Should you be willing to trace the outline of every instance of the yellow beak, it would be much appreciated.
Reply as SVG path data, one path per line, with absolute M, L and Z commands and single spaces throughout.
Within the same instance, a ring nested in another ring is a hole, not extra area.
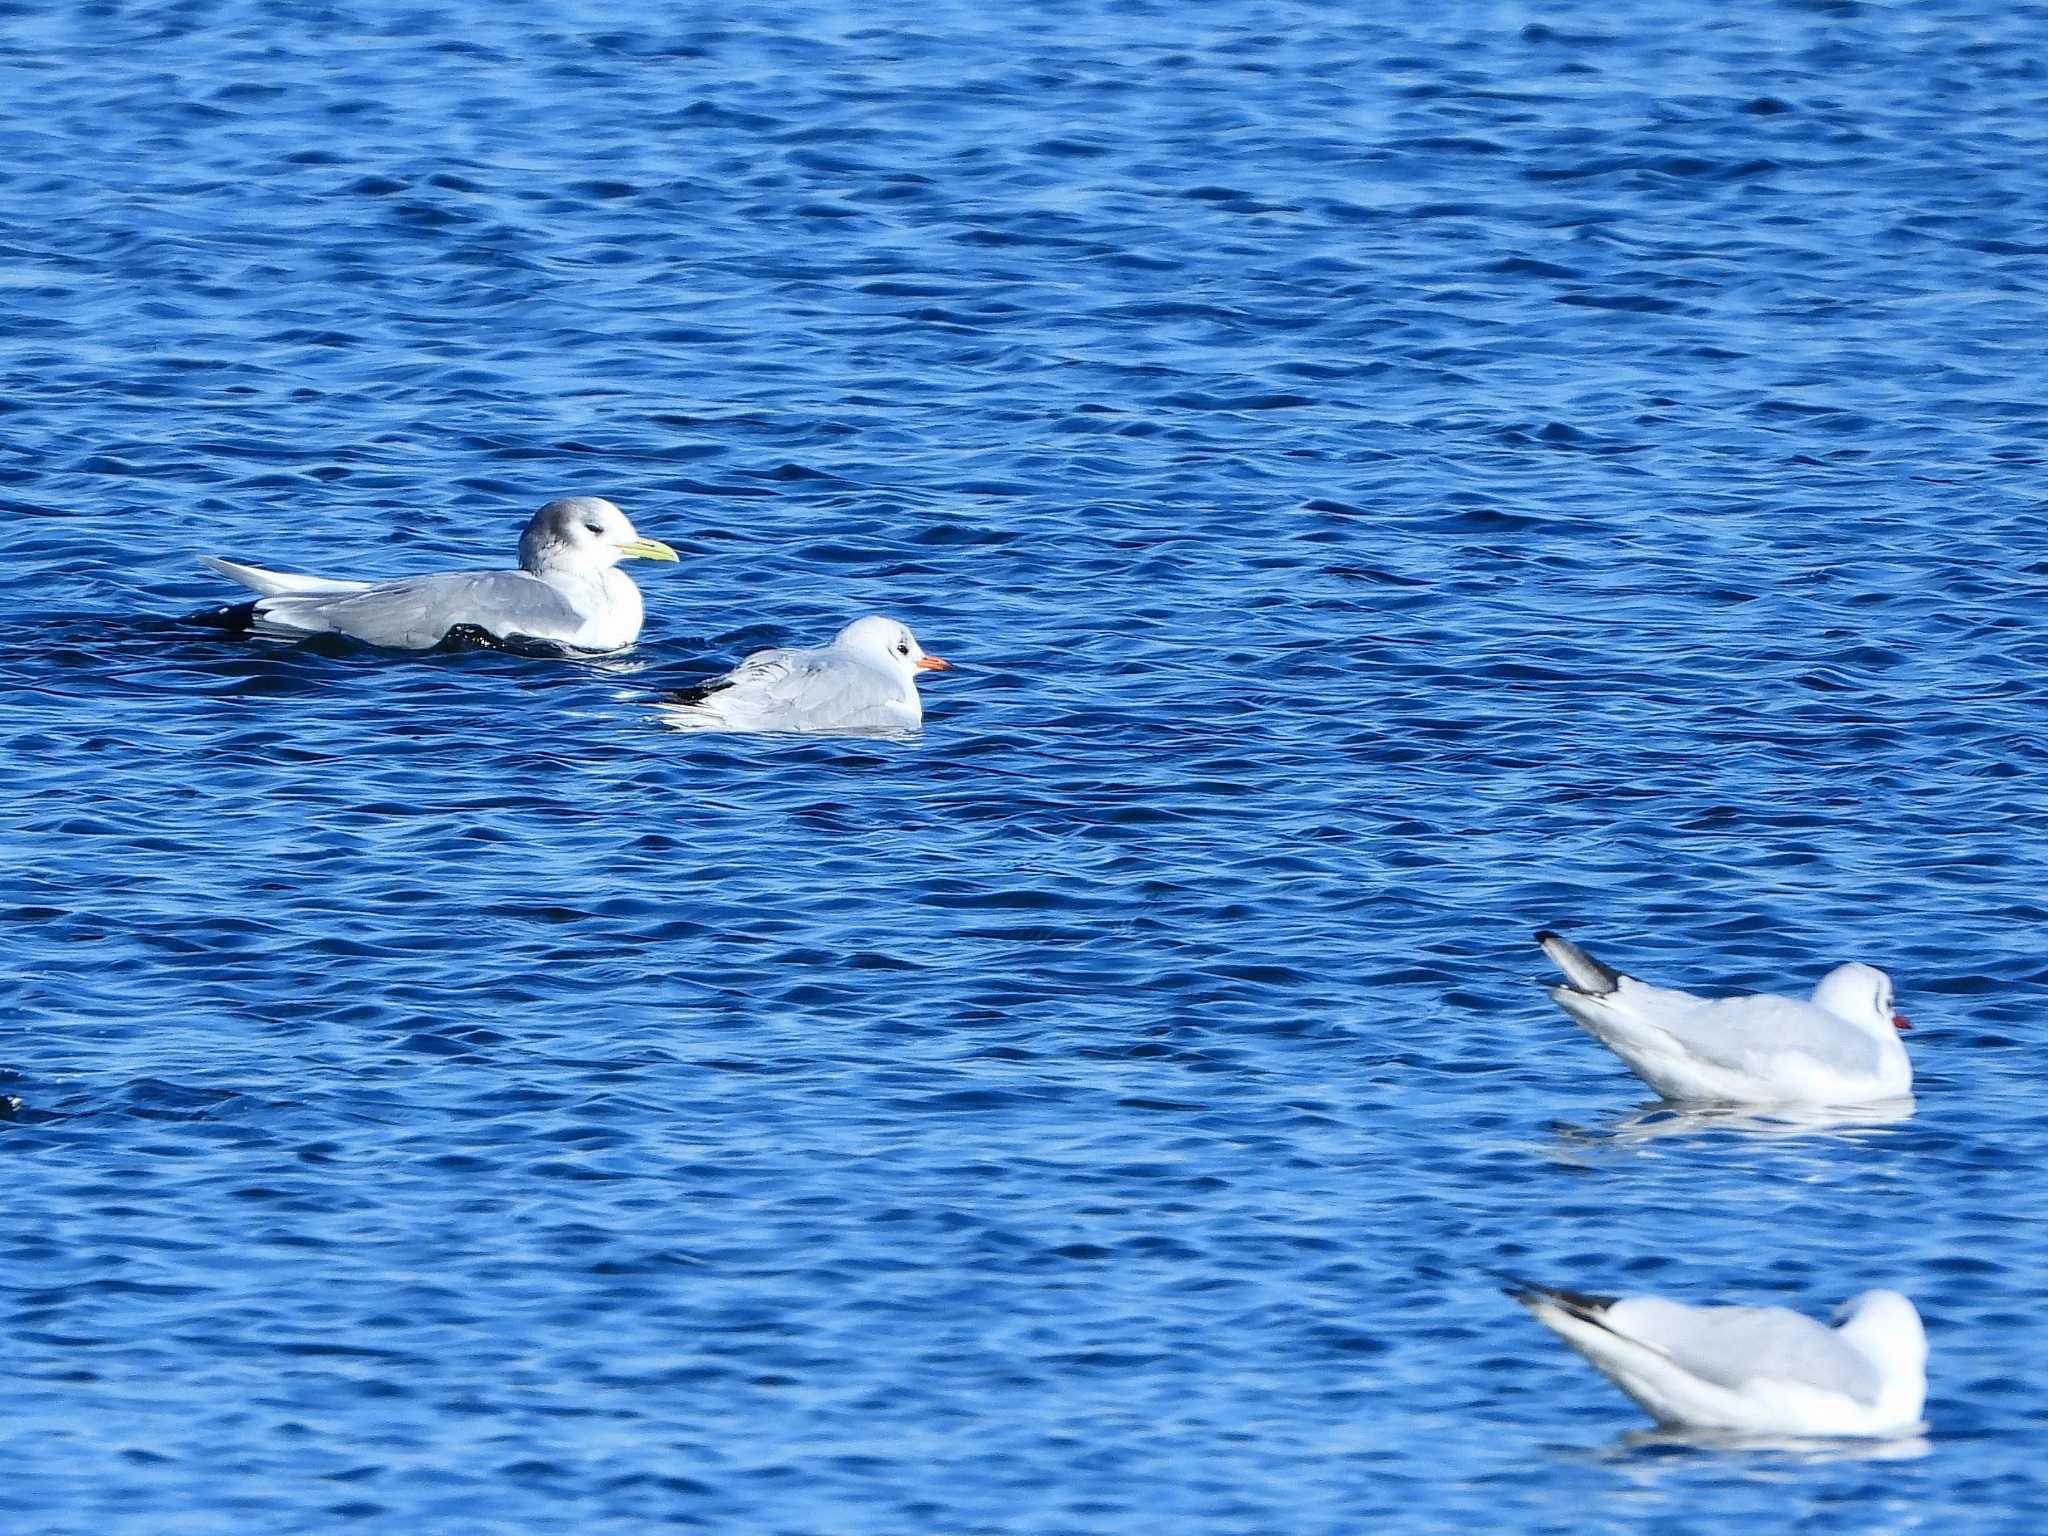
M 641 558 L 658 561 L 679 562 L 679 556 L 671 547 L 659 541 L 642 537 L 637 537 L 620 545 L 620 553 L 623 558 Z

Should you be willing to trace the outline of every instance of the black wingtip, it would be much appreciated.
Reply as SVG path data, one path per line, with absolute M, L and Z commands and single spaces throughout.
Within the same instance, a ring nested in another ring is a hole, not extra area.
M 1618 1298 L 1541 1285 L 1507 1276 L 1500 1276 L 1509 1283 L 1503 1286 L 1503 1292 L 1524 1305 L 1552 1304 L 1590 1321 L 1598 1321 L 1600 1315 L 1616 1304 Z
M 185 616 L 182 623 L 223 632 L 233 636 L 244 636 L 249 633 L 255 621 L 256 600 L 207 610 Z
M 701 705 L 730 685 L 722 682 L 714 682 L 702 685 L 662 691 L 655 696 L 656 703 L 667 706 L 687 707 Z
M 1617 990 L 1625 978 L 1623 974 L 1595 959 L 1574 943 L 1553 930 L 1544 929 L 1536 933 L 1536 941 L 1547 957 L 1563 971 L 1571 989 L 1596 997 L 1605 996 Z

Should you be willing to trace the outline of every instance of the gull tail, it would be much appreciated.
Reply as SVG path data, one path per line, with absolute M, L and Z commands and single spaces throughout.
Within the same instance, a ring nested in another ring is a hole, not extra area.
M 1596 960 L 1579 947 L 1555 932 L 1539 931 L 1535 937 L 1547 956 L 1563 971 L 1573 989 L 1594 996 L 1603 997 L 1617 990 L 1623 978 L 1621 974 Z
M 201 556 L 202 564 L 233 581 L 266 597 L 301 595 L 338 595 L 364 590 L 370 583 L 276 572 L 211 556 Z
M 1539 1285 L 1511 1279 L 1503 1288 L 1504 1293 L 1534 1310 L 1549 1306 L 1591 1323 L 1600 1324 L 1602 1315 L 1617 1303 L 1618 1298 L 1595 1295 Z

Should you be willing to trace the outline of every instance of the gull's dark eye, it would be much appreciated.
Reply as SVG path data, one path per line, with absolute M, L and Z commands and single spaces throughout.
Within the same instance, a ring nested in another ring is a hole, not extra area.
M 897 648 L 899 654 L 907 656 L 909 649 L 908 644 L 900 644 Z
M 586 530 L 594 534 L 602 533 L 601 525 L 595 522 L 586 522 L 584 526 Z

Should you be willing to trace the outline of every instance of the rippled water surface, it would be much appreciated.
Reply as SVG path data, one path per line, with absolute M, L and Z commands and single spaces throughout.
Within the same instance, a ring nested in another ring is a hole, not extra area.
M 187 3 L 8 7 L 0 36 L 0 440 L 4 986 L 0 1327 L 10 1367 L 0 1453 L 13 1530 L 849 1533 L 2038 1531 L 2044 1492 L 2044 679 L 2048 12 L 2026 4 L 774 6 Z M 1933 1339 L 1928 1436 L 1882 1455 L 1675 1445 L 1497 1291 L 1499 1276 L 1826 1309 L 1871 1284 L 1916 1296 Z M 1842 957 L 1885 964 L 1915 1022 L 1916 1109 L 1821 1126 L 1674 1116 L 1542 998 L 1536 925 L 1674 984 L 1802 988 Z M 233 595 L 195 556 L 372 575 L 505 561 L 530 510 L 566 493 L 609 495 L 684 563 L 637 567 L 650 615 L 638 649 L 600 662 L 250 645 L 180 621 Z M 815 642 L 866 611 L 900 616 L 957 669 L 926 680 L 926 730 L 907 741 L 683 736 L 647 703 L 762 644 Z

